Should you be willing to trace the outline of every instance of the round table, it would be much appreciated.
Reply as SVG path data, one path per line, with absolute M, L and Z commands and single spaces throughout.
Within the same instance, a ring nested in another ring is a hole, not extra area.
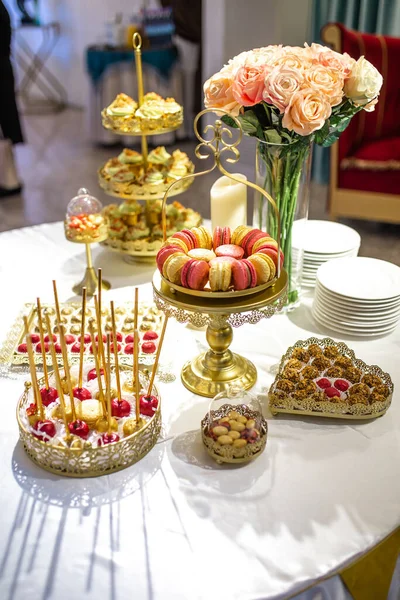
M 338 576 L 325 579 L 367 551 L 400 525 L 400 422 L 398 357 L 400 346 L 400 331 L 375 341 L 347 341 L 363 361 L 380 365 L 394 380 L 395 392 L 391 408 L 383 418 L 361 424 L 319 419 L 269 418 L 269 437 L 266 450 L 254 463 L 236 468 L 216 465 L 202 448 L 199 426 L 210 400 L 193 395 L 181 385 L 179 375 L 182 364 L 205 346 L 204 332 L 169 322 L 162 360 L 177 377 L 173 383 L 161 383 L 163 430 L 162 439 L 140 463 L 113 475 L 87 480 L 64 479 L 41 470 L 27 458 L 18 440 L 15 406 L 23 387 L 23 376 L 4 373 L 0 380 L 1 398 L 0 527 L 0 584 L 1 598 L 62 600 L 71 597 L 90 599 L 161 598 L 182 599 L 239 598 L 243 600 L 296 598 L 341 600 L 350 597 Z M 81 278 L 85 264 L 84 248 L 65 241 L 61 222 L 7 232 L 0 235 L 1 316 L 0 337 L 2 341 L 25 302 L 52 301 L 52 278 L 57 279 L 60 301 L 73 300 L 72 285 Z M 259 377 L 255 390 L 263 399 L 273 376 L 270 371 L 290 344 L 313 335 L 326 336 L 312 321 L 309 298 L 291 315 L 278 315 L 255 326 L 245 326 L 235 331 L 233 346 L 256 364 Z M 141 284 L 140 299 L 152 298 L 150 265 L 128 265 L 119 256 L 93 246 L 94 266 L 102 266 L 104 277 L 112 283 L 112 290 L 104 294 L 104 301 L 133 299 L 133 286 Z M 397 569 L 389 598 L 399 598 L 400 581 Z

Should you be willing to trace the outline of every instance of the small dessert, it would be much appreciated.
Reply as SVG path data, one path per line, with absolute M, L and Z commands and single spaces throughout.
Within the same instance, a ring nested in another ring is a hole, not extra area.
M 323 351 L 321 347 L 317 344 L 310 344 L 307 349 L 309 354 L 311 357 L 315 357 L 320 355 L 323 354 Z
M 54 423 L 47 419 L 45 420 L 38 420 L 35 424 L 33 428 L 35 433 L 34 432 L 35 437 L 42 441 L 47 442 L 56 435 L 56 428 Z
M 326 376 L 329 377 L 333 378 L 342 377 L 344 372 L 342 368 L 337 366 L 332 366 L 327 369 L 325 373 Z
M 65 236 L 69 241 L 81 243 L 91 243 L 104 241 L 107 237 L 108 233 L 106 220 L 102 213 L 102 205 L 98 200 L 89 194 L 88 190 L 81 188 L 76 196 L 68 204 L 66 217 L 64 223 Z
M 284 378 L 295 383 L 296 383 L 301 380 L 300 379 L 300 374 L 298 370 L 294 368 L 290 367 L 286 367 L 283 372 L 283 374 Z
M 232 285 L 235 290 L 243 290 L 249 288 L 255 287 L 257 283 L 257 273 L 255 268 L 253 264 L 247 259 L 240 260 L 242 261 L 236 260 L 232 263 Z
M 112 414 L 113 417 L 120 418 L 130 415 L 131 411 L 131 406 L 129 402 L 123 399 L 114 398 L 111 402 Z
M 243 257 L 244 253 L 244 249 L 240 246 L 235 245 L 231 244 L 227 244 L 219 246 L 215 249 L 215 256 L 227 256 L 239 260 Z
M 304 363 L 308 363 L 310 359 L 310 355 L 309 355 L 308 351 L 302 348 L 295 348 L 295 349 L 292 354 L 292 359 L 296 359 Z
M 59 397 L 57 389 L 53 387 L 49 387 L 47 388 L 45 387 L 40 389 L 41 398 L 42 400 L 42 404 L 47 407 L 48 406 L 57 400 L 58 396 Z
M 374 388 L 382 384 L 382 381 L 380 377 L 371 373 L 368 373 L 361 378 L 361 382 L 367 385 L 371 388 Z
M 74 421 L 70 423 L 69 422 L 68 428 L 70 432 L 71 433 L 83 439 L 87 439 L 88 436 L 90 431 L 88 424 L 85 421 L 78 419 Z
M 210 287 L 213 292 L 220 291 L 227 292 L 231 284 L 232 272 L 232 264 L 228 261 L 222 261 L 217 263 L 213 263 L 209 270 L 209 279 Z
M 202 290 L 205 286 L 208 281 L 210 268 L 207 261 L 201 260 L 191 259 L 184 264 L 181 274 L 181 282 L 184 287 L 196 290 Z
M 151 341 L 145 341 L 147 342 L 143 342 L 141 347 L 143 352 L 146 354 L 151 354 L 155 352 L 156 350 L 156 345 Z
M 83 402 L 84 401 L 91 400 L 92 396 L 91 392 L 87 389 L 83 387 L 79 388 L 80 387 L 76 387 L 74 388 L 73 389 L 73 396 L 79 400 Z
M 352 383 L 356 383 L 360 382 L 362 373 L 360 369 L 354 367 L 350 367 L 345 370 L 344 374 L 345 378 L 349 380 Z
M 317 356 L 317 357 L 313 359 L 312 364 L 314 367 L 318 369 L 321 373 L 325 371 L 331 364 L 330 360 L 326 358 L 323 356 Z
M 341 367 L 344 369 L 346 369 L 352 366 L 352 362 L 350 358 L 346 356 L 340 356 L 335 360 L 334 365 L 337 366 Z
M 130 97 L 124 93 L 120 93 L 108 107 L 106 110 L 108 115 L 114 117 L 129 116 L 133 115 L 138 106 L 136 102 Z
M 106 445 L 118 442 L 120 438 L 118 434 L 114 432 L 110 433 L 104 433 L 98 440 L 97 446 L 101 446 Z
M 140 397 L 140 413 L 147 416 L 151 416 L 150 417 L 154 415 L 158 406 L 158 400 L 155 396 L 151 395 L 151 396 L 144 395 Z

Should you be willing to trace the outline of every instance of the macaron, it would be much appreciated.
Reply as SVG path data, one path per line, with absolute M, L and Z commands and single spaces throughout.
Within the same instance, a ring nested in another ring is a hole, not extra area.
M 221 262 L 229 262 L 232 264 L 237 261 L 236 260 L 236 259 L 231 257 L 225 256 L 218 256 L 220 257 L 213 258 L 210 262 L 210 267 Z
M 271 259 L 265 255 L 256 253 L 256 254 L 250 256 L 248 259 L 254 266 L 257 274 L 257 285 L 261 285 L 268 282 L 271 278 L 271 274 L 270 263 Z
M 232 265 L 232 283 L 235 290 L 243 290 L 248 288 L 255 287 L 257 282 L 257 274 L 254 266 L 248 259 L 244 259 L 239 261 L 235 261 Z
M 265 233 L 258 229 L 253 229 L 246 234 L 243 238 L 240 244 L 242 248 L 244 248 L 246 256 L 250 256 L 253 251 L 253 247 L 256 241 L 264 237 L 265 237 Z
M 241 241 L 248 232 L 252 230 L 252 227 L 248 226 L 240 225 L 233 232 L 231 238 L 231 243 L 233 244 L 240 245 Z
M 244 249 L 237 245 L 229 244 L 218 246 L 215 250 L 215 254 L 218 256 L 226 256 L 234 258 L 239 260 L 243 257 L 244 253 Z
M 215 253 L 211 250 L 200 247 L 201 248 L 196 248 L 189 251 L 188 254 L 189 257 L 199 260 L 204 260 L 207 262 L 209 262 L 216 257 Z
M 184 244 L 186 248 L 183 250 L 187 252 L 195 247 L 192 240 L 191 236 L 187 235 L 187 233 L 183 231 L 179 231 L 175 233 L 174 233 L 171 240 L 172 244 L 176 242 L 173 240 L 179 240 Z
M 172 254 L 177 253 L 175 252 L 182 253 L 182 249 L 179 246 L 175 245 L 168 245 L 162 248 L 161 248 L 157 254 L 156 260 L 157 266 L 160 272 L 162 272 L 163 266 L 168 257 Z
M 270 257 L 274 263 L 275 267 L 276 270 L 278 266 L 278 253 L 276 249 L 267 247 L 266 248 L 262 246 L 257 252 L 258 253 L 264 254 Z M 284 256 L 282 250 L 280 250 L 280 268 L 282 268 L 284 260 Z
M 184 266 L 181 272 L 181 282 L 184 287 L 197 290 L 203 290 L 208 281 L 210 267 L 206 261 L 202 260 L 190 259 Z
M 232 273 L 232 265 L 231 261 L 222 261 L 216 263 L 210 267 L 209 275 L 209 279 L 210 285 L 212 291 L 226 291 L 230 288 Z
M 190 230 L 196 237 L 198 241 L 198 247 L 201 248 L 211 250 L 213 246 L 212 245 L 212 238 L 210 233 L 205 227 L 201 226 L 199 227 L 194 227 Z
M 180 249 L 186 253 L 187 253 L 189 249 L 186 243 L 180 239 L 178 238 L 169 237 L 162 245 L 161 248 L 172 245 L 180 247 Z
M 278 244 L 276 240 L 266 234 L 265 235 L 265 236 L 261 238 L 257 239 L 257 240 L 254 244 L 252 249 L 253 253 L 257 252 L 261 247 L 269 247 L 277 249 L 278 248 Z
M 222 245 L 230 244 L 231 242 L 231 231 L 229 227 L 222 227 L 218 226 L 214 228 L 213 241 L 213 245 L 214 249 Z
M 199 246 L 199 242 L 197 237 L 193 232 L 191 229 L 185 229 L 181 230 L 181 232 L 190 238 L 192 243 L 192 248 L 200 247 Z
M 175 254 L 169 256 L 167 260 L 165 261 L 162 274 L 167 280 L 175 284 L 180 285 L 181 283 L 181 273 L 182 269 L 186 262 L 192 260 L 187 255 L 175 253 Z

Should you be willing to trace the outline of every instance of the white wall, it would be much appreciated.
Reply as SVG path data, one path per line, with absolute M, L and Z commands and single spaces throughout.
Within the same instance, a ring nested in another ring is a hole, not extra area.
M 142 0 L 39 0 L 40 17 L 43 23 L 58 21 L 61 26 L 61 35 L 52 56 L 46 64 L 66 89 L 68 94 L 68 102 L 74 105 L 86 106 L 88 98 L 88 82 L 85 64 L 85 48 L 92 43 L 106 42 L 106 22 L 111 21 L 117 12 L 121 12 L 125 15 L 127 24 L 131 15 L 138 12 L 145 2 Z M 33 28 L 25 28 L 17 34 L 25 36 L 33 46 L 37 46 L 40 40 L 39 32 Z M 11 15 L 14 26 L 19 22 L 19 12 L 16 7 L 15 0 L 3 0 Z M 146 0 L 146 6 L 158 6 L 157 0 Z M 18 38 L 16 34 L 14 42 L 18 43 Z M 27 3 L 29 11 L 31 3 Z

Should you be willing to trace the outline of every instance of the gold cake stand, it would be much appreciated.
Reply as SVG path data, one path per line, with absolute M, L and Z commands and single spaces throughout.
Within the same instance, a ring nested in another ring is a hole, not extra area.
M 105 128 L 116 134 L 126 136 L 141 136 L 141 150 L 145 168 L 147 164 L 148 150 L 147 135 L 160 135 L 177 130 L 183 124 L 183 110 L 176 116 L 171 115 L 157 119 L 153 119 L 152 126 L 145 129 L 140 128 L 138 124 L 127 123 L 125 116 L 115 120 L 107 116 L 106 111 L 102 110 L 102 123 Z M 99 185 L 105 193 L 113 197 L 117 197 L 123 200 L 132 200 L 143 201 L 161 199 L 169 188 L 171 183 L 154 186 L 147 184 L 141 186 L 133 185 L 130 193 L 118 188 L 118 184 L 114 184 L 105 177 L 102 165 L 98 171 L 98 179 Z M 150 248 L 144 248 L 136 251 L 132 242 L 109 238 L 102 242 L 103 246 L 124 256 L 125 261 L 129 263 L 142 262 L 154 264 L 158 250 L 150 250 L 153 241 L 149 242 Z M 143 105 L 144 91 L 141 53 L 142 41 L 140 34 L 136 32 L 133 36 L 133 45 L 137 78 L 138 92 L 138 106 Z M 193 182 L 193 178 L 189 176 L 177 180 L 171 195 L 176 196 L 185 192 Z M 190 162 L 189 175 L 194 173 L 194 165 Z M 199 221 L 193 225 L 198 225 Z
M 171 317 L 182 323 L 188 322 L 197 327 L 207 326 L 206 337 L 210 349 L 183 365 L 181 375 L 183 384 L 192 392 L 210 398 L 234 384 L 250 389 L 255 383 L 257 378 L 256 367 L 247 359 L 232 352 L 229 348 L 233 338 L 233 328 L 247 323 L 256 325 L 261 319 L 271 317 L 283 308 L 287 299 L 288 277 L 285 270 L 280 268 L 279 260 L 276 276 L 267 286 L 259 286 L 250 290 L 209 293 L 193 290 L 183 291 L 183 288 L 169 283 L 156 271 L 153 278 L 153 288 L 154 300 L 158 308 Z M 209 169 L 193 174 L 192 179 L 213 171 L 216 167 L 224 175 L 255 190 L 266 198 L 272 206 L 276 221 L 278 256 L 280 255 L 280 218 L 278 209 L 272 197 L 264 190 L 252 182 L 239 179 L 226 170 L 221 161 L 222 156 L 232 154 L 225 162 L 236 163 L 241 156 L 237 147 L 241 141 L 243 132 L 239 121 L 233 117 L 238 130 L 237 141 L 232 141 L 233 135 L 231 130 L 224 126 L 222 121 L 218 118 L 213 125 L 208 124 L 203 131 L 210 136 L 207 140 L 198 132 L 198 125 L 201 117 L 212 114 L 223 115 L 228 113 L 222 110 L 205 109 L 196 116 L 194 123 L 194 130 L 199 142 L 195 155 L 202 160 L 213 157 L 213 164 Z M 175 185 L 173 182 L 163 197 L 162 218 L 164 241 L 166 238 L 166 202 Z

